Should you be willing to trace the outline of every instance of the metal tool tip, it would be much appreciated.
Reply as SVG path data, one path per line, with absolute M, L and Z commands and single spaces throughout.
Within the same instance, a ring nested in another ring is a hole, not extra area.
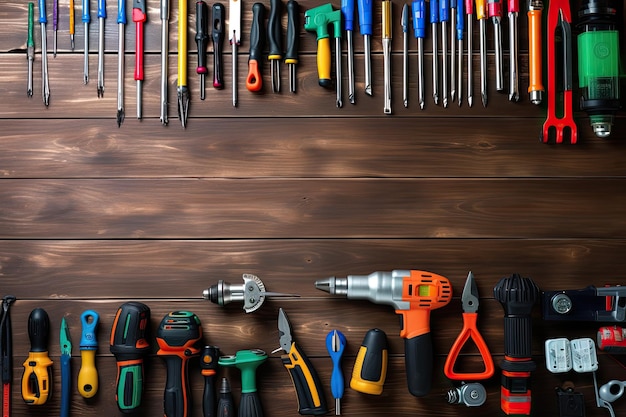
M 88 75 L 85 75 L 84 78 L 84 83 L 85 85 L 88 84 L 89 79 Z
M 444 97 L 443 102 L 443 107 L 446 108 L 448 107 L 448 101 L 447 97 Z
M 405 108 L 408 108 L 408 100 L 404 100 L 404 101 L 403 103 Z
M 356 103 L 355 99 L 355 95 L 354 94 L 350 94 L 352 95 L 349 95 L 349 100 L 351 104 L 355 104 Z
M 372 90 L 371 86 L 366 86 L 365 91 L 366 94 L 370 96 L 374 95 L 372 94 Z
M 32 97 L 33 95 L 33 90 L 31 89 L 27 89 L 27 95 L 28 97 Z
M 331 283 L 332 279 L 330 278 L 326 278 L 328 279 L 317 280 L 315 283 L 315 288 L 326 292 L 331 292 Z
M 433 95 L 433 99 L 435 104 L 438 105 L 439 99 L 437 95 Z
M 469 107 L 472 107 L 473 105 L 473 97 L 471 96 L 469 96 L 467 100 L 468 102 Z
M 343 103 L 342 100 L 337 100 L 336 102 L 336 106 L 337 108 L 341 108 L 343 107 Z
M 125 114 L 123 109 L 118 109 L 117 116 L 117 120 L 118 128 L 120 127 L 124 120 Z
M 516 92 L 509 94 L 509 101 L 518 102 L 519 100 L 519 94 Z
M 450 95 L 451 102 L 454 102 L 455 100 L 456 90 L 451 90 Z
M 482 94 L 481 97 L 483 106 L 486 107 L 487 107 L 487 96 L 486 94 Z
M 103 87 L 99 87 L 98 86 L 97 91 L 98 98 L 102 98 L 103 96 L 104 89 Z

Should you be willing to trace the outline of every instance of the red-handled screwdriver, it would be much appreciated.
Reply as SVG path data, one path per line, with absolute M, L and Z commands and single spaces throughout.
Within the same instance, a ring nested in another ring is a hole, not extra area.
M 146 5 L 145 0 L 133 0 L 133 11 L 132 16 L 133 20 L 136 24 L 135 67 L 134 78 L 137 82 L 137 119 L 142 119 L 142 84 L 144 77 L 144 65 L 143 61 L 144 43 L 144 24 L 147 18 L 146 11 Z
M 200 76 L 200 96 L 201 100 L 205 100 L 205 82 L 206 74 L 208 73 L 206 51 L 208 44 L 208 22 L 209 18 L 208 13 L 208 6 L 204 1 L 200 0 L 196 2 L 196 34 L 195 39 L 197 46 L 197 51 L 198 63 L 196 71 Z

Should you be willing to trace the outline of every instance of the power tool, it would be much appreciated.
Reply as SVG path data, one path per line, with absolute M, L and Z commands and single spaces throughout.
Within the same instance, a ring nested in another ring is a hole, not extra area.
M 405 339 L 405 356 L 406 374 L 409 392 L 418 398 L 427 395 L 432 386 L 433 362 L 432 342 L 430 330 L 430 311 L 448 305 L 452 296 L 452 286 L 447 278 L 430 272 L 415 270 L 395 270 L 390 272 L 374 272 L 369 275 L 351 275 L 346 278 L 332 278 L 316 281 L 315 288 L 334 294 L 346 295 L 350 299 L 364 299 L 379 304 L 387 304 L 393 306 L 402 319 L 401 337 Z
M 532 359 L 532 322 L 531 313 L 540 296 L 540 289 L 530 278 L 524 277 L 514 273 L 512 276 L 503 278 L 494 286 L 494 298 L 500 302 L 505 312 L 504 319 L 505 356 L 500 365 L 502 370 L 501 403 L 501 409 L 508 415 L 513 414 L 530 415 L 531 405 L 530 374 L 536 369 L 536 365 Z
M 201 351 L 200 356 L 200 365 L 201 373 L 204 378 L 204 382 L 203 403 L 202 405 L 204 417 L 215 417 L 217 403 L 215 387 L 215 381 L 217 372 L 218 364 L 219 348 L 216 346 L 204 346 Z
M 95 364 L 96 353 L 98 346 L 96 335 L 96 329 L 99 321 L 99 317 L 98 313 L 92 310 L 86 310 L 81 315 L 82 331 L 79 349 L 81 353 L 81 367 L 78 376 L 78 392 L 85 398 L 91 398 L 98 392 L 98 373 Z
M 240 350 L 233 355 L 223 356 L 219 358 L 218 362 L 220 366 L 229 367 L 235 367 L 241 371 L 241 380 L 242 392 L 240 401 L 238 417 L 263 417 L 263 411 L 260 398 L 257 392 L 256 381 L 256 371 L 259 366 L 266 361 L 268 357 L 264 350 L 256 349 L 251 350 Z
M 626 321 L 626 305 L 623 303 L 626 298 L 626 286 L 613 286 L 601 287 L 589 286 L 582 289 L 576 290 L 569 290 L 547 291 L 543 293 L 542 303 L 543 317 L 546 320 L 579 321 L 622 322 Z
M 194 313 L 187 311 L 174 311 L 165 315 L 159 326 L 156 339 L 159 347 L 157 355 L 162 357 L 167 367 L 166 385 L 164 396 L 164 417 L 188 417 L 191 409 L 191 394 L 188 375 L 188 365 L 190 358 L 199 356 L 200 350 L 197 345 L 202 337 L 202 327 L 199 319 Z
M 581 91 L 580 107 L 589 115 L 592 128 L 597 137 L 604 138 L 610 136 L 615 115 L 620 108 L 620 54 L 619 43 L 618 18 L 615 0 L 583 0 L 578 14 L 579 20 L 577 28 L 581 31 L 577 38 L 578 48 L 578 62 L 579 84 Z
M 41 405 L 46 403 L 51 392 L 52 381 L 51 376 L 51 367 L 53 363 L 48 354 L 48 343 L 50 323 L 47 312 L 41 308 L 36 308 L 30 313 L 28 321 L 28 333 L 31 345 L 28 358 L 23 364 L 25 370 L 22 379 L 22 396 L 25 402 L 29 405 Z
M 146 337 L 150 321 L 150 310 L 147 305 L 137 302 L 129 302 L 122 304 L 118 309 L 112 327 L 110 339 L 110 351 L 115 356 L 117 365 L 116 391 L 116 400 L 120 411 L 127 413 L 132 412 L 140 406 L 143 389 L 144 357 L 149 353 L 150 345 Z

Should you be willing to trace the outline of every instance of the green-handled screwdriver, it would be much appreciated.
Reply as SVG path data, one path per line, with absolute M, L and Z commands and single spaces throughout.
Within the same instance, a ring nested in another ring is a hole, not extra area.
M 28 97 L 32 97 L 33 93 L 33 75 L 34 51 L 34 3 L 29 2 L 28 7 L 28 23 L 27 46 L 28 74 L 27 87 L 27 93 Z
M 341 415 L 341 409 L 340 405 L 344 390 L 344 379 L 341 367 L 341 360 L 346 344 L 346 338 L 340 331 L 334 330 L 329 332 L 326 338 L 326 346 L 333 363 L 333 368 L 331 376 L 331 390 L 332 394 L 335 399 L 335 415 Z

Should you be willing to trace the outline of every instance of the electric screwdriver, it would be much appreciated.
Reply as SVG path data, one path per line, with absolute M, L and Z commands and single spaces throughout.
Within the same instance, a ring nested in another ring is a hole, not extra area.
M 52 382 L 51 375 L 51 367 L 53 363 L 48 354 L 48 343 L 50 323 L 47 312 L 41 308 L 36 308 L 30 313 L 28 321 L 28 333 L 31 345 L 28 358 L 23 364 L 25 370 L 22 379 L 22 396 L 25 402 L 29 405 L 41 405 L 46 403 L 50 394 Z
M 343 278 L 333 277 L 315 282 L 316 288 L 333 294 L 345 295 L 350 299 L 364 299 L 379 304 L 387 304 L 393 306 L 402 319 L 400 336 L 405 339 L 405 365 L 409 392 L 418 398 L 427 395 L 432 386 L 433 362 L 432 342 L 430 330 L 430 311 L 448 305 L 452 296 L 452 286 L 447 278 L 433 273 L 416 270 L 395 270 L 390 272 L 374 272 L 365 276 L 353 275 Z

